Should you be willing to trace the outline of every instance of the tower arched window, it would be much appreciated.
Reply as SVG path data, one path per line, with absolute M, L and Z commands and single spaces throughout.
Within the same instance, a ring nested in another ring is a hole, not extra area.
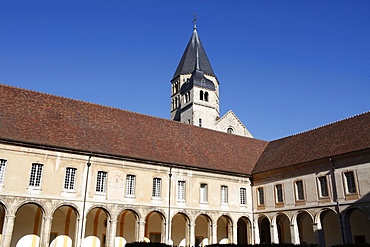
M 208 102 L 208 92 L 205 92 L 204 95 L 204 100 Z
M 230 126 L 227 130 L 228 135 L 229 134 L 233 134 L 234 133 L 234 129 L 231 127 Z
M 201 90 L 200 93 L 200 100 L 203 100 L 203 90 Z
M 176 96 L 174 104 L 174 108 L 175 110 L 178 106 L 178 104 L 177 100 L 178 102 L 177 98 Z

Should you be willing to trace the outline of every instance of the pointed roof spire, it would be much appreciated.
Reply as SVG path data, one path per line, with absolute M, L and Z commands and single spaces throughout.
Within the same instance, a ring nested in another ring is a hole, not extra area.
M 194 29 L 196 29 L 196 22 L 198 18 L 196 14 L 197 13 L 192 14 L 194 15 L 193 23 L 194 25 Z
M 195 14 L 193 19 L 194 27 L 192 35 L 183 54 L 179 64 L 177 68 L 173 77 L 174 78 L 181 74 L 190 74 L 197 68 L 201 69 L 205 74 L 216 77 L 209 61 L 202 44 L 198 36 L 196 25 L 196 21 L 198 17 Z M 199 63 L 199 65 L 196 64 Z

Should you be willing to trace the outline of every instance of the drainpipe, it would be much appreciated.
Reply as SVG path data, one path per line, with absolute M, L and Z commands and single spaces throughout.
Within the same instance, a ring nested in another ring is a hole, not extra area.
M 329 159 L 331 163 L 332 167 L 331 168 L 331 174 L 333 186 L 333 199 L 335 200 L 336 204 L 335 209 L 339 217 L 340 227 L 341 231 L 342 243 L 345 244 L 345 239 L 343 225 L 340 209 L 339 204 L 337 191 L 335 175 L 335 166 L 334 162 L 330 156 Z
M 91 165 L 90 160 L 91 160 L 91 156 L 89 156 L 87 164 L 87 171 L 86 180 L 84 196 L 83 205 L 82 217 L 81 232 L 81 238 L 80 236 L 81 242 L 80 244 L 82 247 L 83 237 L 84 230 L 85 214 L 86 199 L 87 195 L 88 182 L 89 174 L 89 169 Z
M 167 243 L 169 246 L 170 242 L 170 234 L 171 220 L 170 216 L 171 208 L 171 190 L 172 174 L 172 167 L 170 167 L 169 174 L 169 191 L 168 195 L 169 193 L 168 202 L 168 212 L 167 229 Z

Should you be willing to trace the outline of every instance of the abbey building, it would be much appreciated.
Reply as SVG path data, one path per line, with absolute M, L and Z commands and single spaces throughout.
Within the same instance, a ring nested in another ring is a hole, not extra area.
M 171 120 L 161 119 L 127 111 L 0 84 L 0 228 L 1 246 L 12 247 L 23 246 L 62 247 L 96 246 L 123 247 L 127 242 L 140 241 L 162 242 L 177 246 L 203 246 L 214 243 L 315 243 L 322 247 L 343 243 L 370 243 L 370 111 L 305 132 L 269 142 L 252 138 L 249 132 L 231 111 L 221 118 L 219 114 L 219 85 L 195 28 L 171 82 Z

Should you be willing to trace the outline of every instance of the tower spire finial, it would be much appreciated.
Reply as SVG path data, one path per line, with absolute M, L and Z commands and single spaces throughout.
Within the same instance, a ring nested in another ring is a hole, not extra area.
M 193 22 L 194 25 L 194 29 L 196 29 L 196 22 L 198 18 L 196 14 L 197 13 L 192 14 L 194 15 Z

